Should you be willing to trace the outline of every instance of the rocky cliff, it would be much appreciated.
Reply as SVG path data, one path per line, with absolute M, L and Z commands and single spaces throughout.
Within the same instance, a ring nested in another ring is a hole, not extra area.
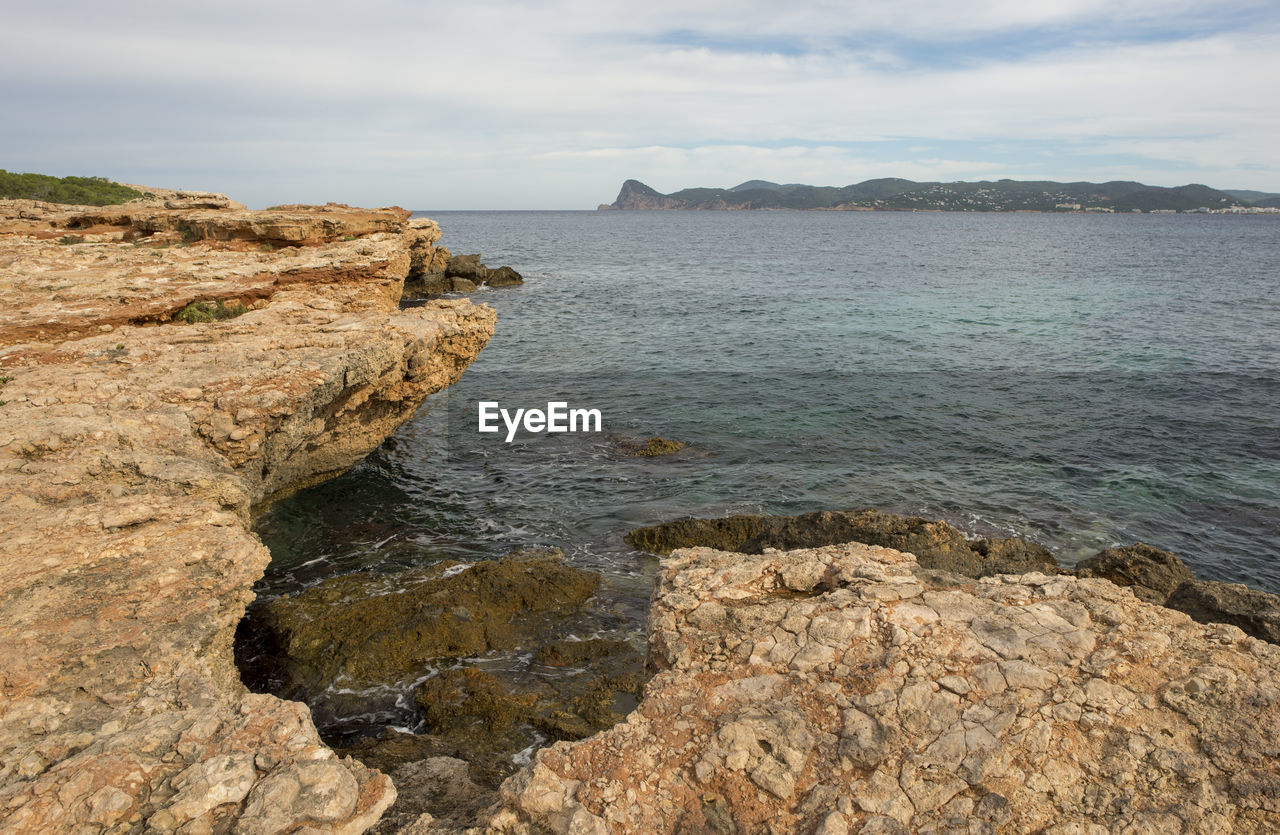
M 388 778 L 322 745 L 305 706 L 245 691 L 232 662 L 232 636 L 270 555 L 247 527 L 255 505 L 353 465 L 414 412 L 427 395 L 454 382 L 492 335 L 494 312 L 465 300 L 439 301 L 400 311 L 397 303 L 412 260 L 428 261 L 440 229 L 399 209 L 358 210 L 336 205 L 247 212 L 217 195 L 164 195 L 153 203 L 80 210 L 23 201 L 0 202 L 0 644 L 0 831 L 363 831 L 395 800 Z
M 648 621 L 649 664 L 656 669 L 640 706 L 622 723 L 589 739 L 543 748 L 530 767 L 503 784 L 503 806 L 488 819 L 492 829 L 509 832 L 744 832 L 887 833 L 908 832 L 1273 832 L 1280 828 L 1280 647 L 1247 636 L 1233 625 L 1195 623 L 1187 615 L 1147 603 L 1110 581 L 1032 573 L 975 579 L 921 567 L 912 555 L 876 546 L 848 544 L 750 555 L 700 547 L 674 551 L 661 565 Z

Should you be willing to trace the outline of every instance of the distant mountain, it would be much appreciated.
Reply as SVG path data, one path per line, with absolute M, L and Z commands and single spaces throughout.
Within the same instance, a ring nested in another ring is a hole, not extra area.
M 1265 202 L 1256 203 L 1243 195 L 1260 195 L 1259 201 L 1280 198 L 1263 192 L 1226 192 L 1195 183 L 1168 189 L 1125 180 L 1102 183 L 1037 181 L 921 182 L 884 177 L 841 187 L 783 184 L 753 179 L 730 188 L 688 188 L 665 195 L 636 180 L 627 180 L 613 204 L 601 204 L 600 209 L 680 209 L 713 210 L 772 209 L 960 211 L 1065 211 L 1128 212 L 1217 210 L 1236 205 L 1277 205 Z
M 1240 200 L 1245 201 L 1256 206 L 1275 207 L 1280 208 L 1280 194 L 1249 190 L 1225 189 L 1224 192 Z

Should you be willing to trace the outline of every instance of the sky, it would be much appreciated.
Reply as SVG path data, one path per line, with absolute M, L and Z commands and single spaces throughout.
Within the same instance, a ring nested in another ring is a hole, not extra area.
M 520 0 L 311 2 L 64 2 L 54 4 L 6 2 L 0 27 L 0 168 L 223 192 L 250 205 L 331 201 L 425 209 L 592 209 L 615 198 L 623 180 L 634 177 L 665 193 L 691 186 L 732 186 L 749 178 L 839 186 L 885 176 L 944 181 L 985 179 L 1132 180 L 1168 186 L 1192 183 L 1280 192 L 1280 4 L 1274 0 L 869 0 L 862 2 Z

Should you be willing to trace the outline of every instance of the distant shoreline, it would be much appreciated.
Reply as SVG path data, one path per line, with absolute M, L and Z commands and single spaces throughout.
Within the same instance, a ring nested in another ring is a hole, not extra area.
M 687 188 L 666 195 L 635 179 L 626 180 L 612 204 L 600 204 L 597 210 L 761 210 L 776 209 L 838 211 L 1101 213 L 1107 214 L 1162 213 L 1231 214 L 1280 214 L 1280 194 L 1249 191 L 1223 191 L 1199 183 L 1169 188 L 1128 181 L 1112 181 L 1107 183 L 1035 181 L 922 182 L 893 178 L 881 178 L 839 187 L 773 183 L 754 179 L 730 188 Z

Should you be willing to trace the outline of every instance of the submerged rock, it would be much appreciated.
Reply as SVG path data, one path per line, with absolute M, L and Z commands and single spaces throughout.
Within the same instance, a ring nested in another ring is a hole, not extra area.
M 499 780 L 487 781 L 468 761 L 461 758 L 462 751 L 448 746 L 433 737 L 405 733 L 388 729 L 380 737 L 363 739 L 339 752 L 355 758 L 368 767 L 390 775 L 397 789 L 396 803 L 370 832 L 375 834 L 401 832 L 407 827 L 416 823 L 424 827 L 428 823 L 461 827 L 475 820 L 482 810 L 494 801 Z M 514 768 L 508 764 L 501 777 L 509 775 Z
M 851 542 L 889 547 L 916 555 L 922 566 L 975 577 L 1032 570 L 1054 571 L 1057 564 L 1051 553 L 1039 544 L 1018 538 L 970 540 L 961 531 L 944 522 L 901 516 L 870 509 L 855 511 L 822 511 L 793 516 L 738 515 L 714 519 L 684 519 L 629 531 L 625 540 L 636 548 L 664 555 L 677 548 L 701 546 L 753 554 L 762 553 L 765 548 L 784 550 Z
M 552 641 L 537 650 L 535 663 L 548 666 L 543 675 L 529 676 L 498 668 L 491 672 L 475 667 L 452 668 L 426 679 L 413 690 L 413 699 L 420 710 L 422 733 L 410 734 L 388 728 L 376 738 L 363 738 L 340 751 L 371 767 L 392 775 L 400 794 L 379 831 L 395 831 L 415 820 L 424 827 L 423 814 L 433 815 L 437 825 L 465 826 L 474 820 L 478 810 L 490 804 L 501 781 L 511 775 L 532 750 L 550 740 L 578 740 L 613 726 L 638 703 L 644 681 L 643 658 L 628 642 L 602 639 Z
M 1075 573 L 1081 577 L 1098 577 L 1107 579 L 1119 586 L 1131 588 L 1135 596 L 1146 601 L 1163 605 L 1179 586 L 1194 579 L 1191 571 L 1176 555 L 1143 543 L 1137 543 L 1131 546 L 1105 549 L 1075 565 Z
M 516 681 L 512 675 L 472 668 L 450 669 L 421 683 L 414 691 L 415 703 L 420 707 L 427 732 L 447 743 L 483 756 L 501 753 L 509 756 L 539 742 L 535 729 L 555 739 L 578 740 L 614 725 L 635 705 L 644 681 L 642 655 L 623 641 L 590 640 L 586 641 L 557 641 L 538 650 L 538 660 L 556 660 L 562 666 L 567 656 L 578 669 L 551 678 Z
M 679 451 L 686 446 L 683 442 L 668 439 L 660 437 L 647 438 L 643 443 L 629 440 L 616 441 L 617 447 L 623 454 L 639 457 L 657 457 L 672 454 Z
M 1275 831 L 1280 828 L 1280 648 L 1248 637 L 1233 626 L 1196 624 L 1183 614 L 1143 602 L 1107 581 L 1035 573 L 976 580 L 923 568 L 909 553 L 854 543 L 756 555 L 693 548 L 675 552 L 661 563 L 648 624 L 650 663 L 659 670 L 646 687 L 644 700 L 625 722 L 587 739 L 540 750 L 531 765 L 502 785 L 502 805 L 486 822 L 499 831 L 601 832 L 1200 831 Z
M 563 618 L 588 599 L 599 587 L 599 575 L 566 565 L 559 551 L 518 553 L 497 560 L 466 564 L 448 562 L 394 574 L 354 574 L 333 578 L 294 596 L 276 599 L 262 608 L 261 622 L 274 636 L 287 679 L 284 692 L 299 698 L 338 682 L 355 689 L 391 683 L 422 673 L 432 659 L 469 657 L 495 649 L 511 649 L 542 628 L 547 619 Z

